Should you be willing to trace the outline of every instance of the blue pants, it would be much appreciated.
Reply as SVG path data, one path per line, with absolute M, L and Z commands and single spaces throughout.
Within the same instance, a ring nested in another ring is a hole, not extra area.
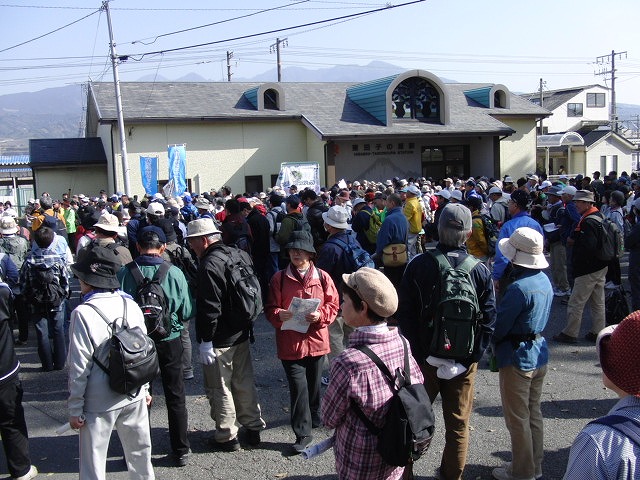
M 66 348 L 64 330 L 65 307 L 66 301 L 63 301 L 58 311 L 53 311 L 46 313 L 32 313 L 32 320 L 35 325 L 36 333 L 38 344 L 38 353 L 42 366 L 45 371 L 60 370 L 64 367 L 66 359 Z

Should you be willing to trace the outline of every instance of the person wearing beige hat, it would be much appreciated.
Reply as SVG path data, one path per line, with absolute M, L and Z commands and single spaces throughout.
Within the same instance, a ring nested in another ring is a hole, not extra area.
M 25 238 L 17 234 L 19 229 L 14 218 L 10 216 L 2 216 L 0 219 L 0 252 L 5 252 L 12 260 L 19 271 L 25 259 L 29 249 L 29 243 Z
M 604 288 L 606 274 L 609 262 L 599 259 L 599 252 L 601 248 L 600 236 L 603 234 L 602 225 L 603 216 L 595 206 L 595 201 L 593 191 L 581 190 L 576 192 L 573 198 L 577 210 L 581 217 L 566 243 L 572 248 L 571 259 L 572 271 L 575 278 L 573 288 L 568 301 L 567 312 L 567 326 L 558 334 L 553 337 L 555 341 L 563 343 L 573 344 L 578 343 L 584 308 L 588 302 L 590 307 L 592 327 L 584 337 L 589 342 L 594 343 L 598 333 L 605 325 L 605 307 Z
M 253 446 L 260 444 L 260 432 L 266 425 L 261 415 L 249 345 L 250 339 L 250 326 L 240 323 L 229 301 L 231 295 L 228 277 L 227 256 L 241 257 L 245 269 L 252 269 L 251 257 L 244 251 L 224 244 L 221 240 L 221 233 L 211 218 L 201 218 L 188 222 L 186 240 L 199 259 L 196 299 L 195 329 L 204 380 L 204 388 L 211 407 L 210 414 L 216 425 L 216 430 L 209 443 L 214 450 L 228 452 L 240 450 L 237 421 L 246 429 L 246 442 Z
M 512 459 L 510 463 L 493 470 L 493 477 L 498 480 L 531 479 L 542 477 L 543 443 L 543 419 L 540 407 L 542 390 L 549 356 L 546 340 L 541 334 L 549 319 L 553 297 L 553 289 L 547 276 L 542 270 L 549 266 L 543 252 L 544 238 L 542 234 L 528 227 L 519 227 L 507 238 L 500 240 L 498 247 L 513 267 L 513 281 L 506 289 L 497 310 L 497 319 L 492 341 L 499 372 L 500 393 L 505 421 L 511 440 Z
M 596 340 L 597 349 L 602 372 L 602 383 L 620 398 L 607 415 L 590 422 L 577 436 L 570 450 L 564 480 L 582 480 L 586 478 L 594 480 L 630 480 L 640 478 L 640 444 L 638 440 L 640 436 L 640 357 L 637 353 L 637 343 L 640 336 L 640 311 L 635 311 L 622 320 L 620 324 L 607 327 L 600 332 Z
M 366 346 L 382 359 L 391 373 L 398 368 L 404 368 L 406 341 L 401 336 L 397 327 L 387 326 L 387 319 L 395 313 L 398 305 L 398 297 L 391 281 L 378 270 L 364 267 L 353 273 L 343 275 L 342 291 L 343 295 L 342 310 L 345 322 L 355 330 L 349 338 L 349 346 L 336 358 L 331 367 L 331 380 L 324 395 L 322 405 L 322 418 L 326 427 L 335 429 L 335 440 L 334 449 L 336 470 L 339 478 L 378 479 L 397 479 L 402 478 L 405 468 L 385 464 L 377 450 L 377 437 L 369 432 L 363 425 L 352 405 L 356 404 L 374 425 L 381 425 L 393 394 L 385 377 L 367 356 L 356 348 Z M 423 378 L 417 362 L 409 355 L 411 383 L 423 382 Z
M 88 251 L 96 247 L 107 248 L 114 250 L 117 254 L 117 258 L 121 261 L 121 265 L 125 265 L 129 263 L 133 260 L 129 249 L 118 242 L 118 236 L 122 229 L 119 225 L 118 219 L 114 214 L 105 213 L 100 216 L 98 222 L 93 225 L 95 233 L 95 238 L 87 245 L 78 250 L 76 257 L 76 261 L 82 261 Z

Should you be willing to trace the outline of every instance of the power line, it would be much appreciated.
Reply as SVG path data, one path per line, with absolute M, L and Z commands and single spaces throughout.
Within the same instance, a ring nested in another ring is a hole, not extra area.
M 99 12 L 101 10 L 96 10 L 91 13 L 81 18 L 63 26 L 55 29 L 51 31 L 31 39 L 1 50 L 0 49 L 0 53 L 13 49 L 18 47 L 32 42 L 42 38 L 59 31 L 83 20 Z
M 311 0 L 301 0 L 294 3 L 279 6 L 258 11 L 244 15 L 211 23 L 167 33 L 153 37 L 153 42 L 146 43 L 141 40 L 130 42 L 131 44 L 140 43 L 147 45 L 154 43 L 160 38 L 177 34 L 191 31 L 237 20 L 280 9 L 291 6 L 309 2 Z
M 229 42 L 237 40 L 252 38 L 264 35 L 287 31 L 299 28 L 301 28 L 349 18 L 356 17 L 378 12 L 397 8 L 424 2 L 425 0 L 416 0 L 398 5 L 391 5 L 376 9 L 358 13 L 302 24 L 258 33 L 235 37 L 227 39 L 180 47 L 150 52 L 131 54 L 126 56 L 130 58 L 135 57 L 140 57 L 133 60 L 140 60 L 146 56 L 151 55 L 163 54 L 178 51 L 200 47 Z

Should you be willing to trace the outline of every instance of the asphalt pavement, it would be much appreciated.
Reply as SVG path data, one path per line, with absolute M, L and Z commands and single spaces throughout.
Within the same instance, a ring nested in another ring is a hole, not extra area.
M 176 468 L 168 456 L 170 452 L 166 412 L 160 381 L 154 383 L 154 404 L 151 410 L 153 461 L 157 478 L 170 480 L 188 478 L 237 480 L 288 479 L 336 479 L 332 450 L 310 460 L 290 455 L 290 446 L 296 439 L 289 426 L 289 395 L 285 374 L 275 352 L 275 335 L 271 326 L 262 315 L 257 321 L 255 331 L 256 341 L 252 348 L 256 381 L 264 419 L 267 424 L 260 447 L 229 453 L 212 452 L 206 443 L 214 428 L 202 384 L 202 372 L 194 349 L 195 379 L 186 382 L 190 440 L 193 453 L 186 467 Z M 573 439 L 585 424 L 596 417 L 606 414 L 616 401 L 616 395 L 602 386 L 595 345 L 582 340 L 576 346 L 556 343 L 549 339 L 565 326 L 566 307 L 559 298 L 555 298 L 549 323 L 544 333 L 550 345 L 550 361 L 542 398 L 542 409 L 545 420 L 545 452 L 543 471 L 546 479 L 562 478 Z M 54 431 L 68 419 L 66 407 L 67 388 L 66 371 L 41 372 L 36 349 L 35 334 L 32 329 L 27 346 L 15 347 L 22 365 L 21 376 L 25 393 L 23 402 L 29 431 L 32 462 L 41 472 L 40 478 L 63 480 L 78 478 L 78 436 L 71 431 L 58 437 Z M 491 469 L 510 459 L 510 442 L 502 414 L 497 374 L 488 370 L 487 361 L 482 361 L 476 379 L 476 392 L 471 424 L 471 437 L 465 479 L 491 479 Z M 437 423 L 435 438 L 429 451 L 413 466 L 417 479 L 433 479 L 442 453 L 444 432 L 439 398 L 434 405 Z M 107 467 L 107 478 L 117 480 L 128 478 L 121 445 L 115 433 L 111 437 Z M 332 434 L 328 429 L 321 428 L 314 431 L 315 441 L 321 441 Z M 587 307 L 581 337 L 589 330 L 590 323 Z M 5 463 L 2 459 L 0 470 L 9 479 Z M 626 256 L 623 262 L 623 274 L 627 269 Z

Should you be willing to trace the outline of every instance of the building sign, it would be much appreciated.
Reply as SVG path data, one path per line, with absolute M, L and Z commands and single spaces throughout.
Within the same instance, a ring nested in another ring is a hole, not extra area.
M 312 188 L 316 193 L 320 192 L 320 170 L 318 162 L 287 162 L 282 164 L 276 185 L 281 187 L 285 192 L 289 193 L 290 186 L 295 185 L 301 191 L 306 188 Z
M 386 155 L 400 155 L 413 154 L 416 147 L 414 142 L 369 142 L 371 143 L 355 144 L 351 144 L 351 151 L 354 157 Z

